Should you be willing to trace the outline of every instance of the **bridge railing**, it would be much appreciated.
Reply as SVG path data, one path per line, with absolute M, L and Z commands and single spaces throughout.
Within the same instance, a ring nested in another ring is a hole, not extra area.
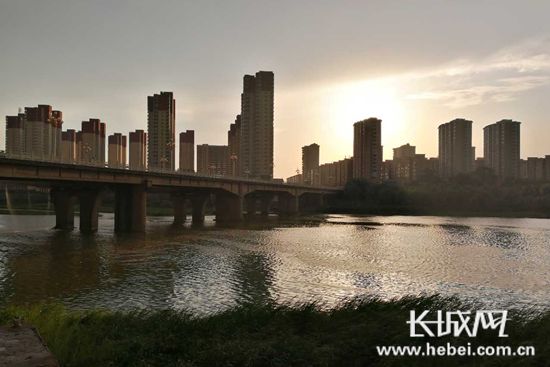
M 199 173 L 192 171 L 185 171 L 177 170 L 173 171 L 168 169 L 154 168 L 148 168 L 140 169 L 130 168 L 129 164 L 122 165 L 118 164 L 110 165 L 106 162 L 88 161 L 64 160 L 59 158 L 39 157 L 28 155 L 22 155 L 8 154 L 4 151 L 0 151 L 0 158 L 20 160 L 36 162 L 70 165 L 76 167 L 83 167 L 104 168 L 125 170 L 135 172 L 145 172 L 175 175 L 192 176 L 199 178 L 218 178 L 240 180 L 245 180 L 249 182 L 277 184 L 292 186 L 309 186 L 323 189 L 336 189 L 336 187 L 328 187 L 316 185 L 309 185 L 285 182 L 281 179 L 279 180 L 275 179 L 269 180 L 253 177 L 225 175 L 203 173 Z

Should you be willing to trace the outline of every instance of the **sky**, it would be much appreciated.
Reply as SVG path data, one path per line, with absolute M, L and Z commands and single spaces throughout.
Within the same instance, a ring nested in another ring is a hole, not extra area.
M 483 155 L 482 127 L 506 117 L 522 122 L 522 157 L 550 154 L 550 1 L 460 1 L 242 0 L 223 1 L 63 0 L 0 0 L 0 115 L 14 115 L 20 107 L 49 104 L 64 113 L 64 128 L 79 128 L 81 121 L 95 116 L 106 122 L 108 134 L 146 128 L 146 96 L 163 91 L 173 91 L 176 99 L 176 133 L 194 128 L 196 144 L 227 144 L 227 129 L 239 112 L 243 75 L 269 69 L 275 73 L 275 176 L 286 178 L 301 167 L 301 147 L 315 142 L 320 145 L 321 164 L 351 156 L 353 148 L 353 123 L 372 116 L 382 118 L 382 139 L 385 159 L 392 159 L 392 149 L 408 142 L 429 157 L 437 156 L 437 126 L 460 116 L 473 121 L 473 140 L 478 158 Z M 6 131 L 2 126 L 0 133 L 2 150 Z

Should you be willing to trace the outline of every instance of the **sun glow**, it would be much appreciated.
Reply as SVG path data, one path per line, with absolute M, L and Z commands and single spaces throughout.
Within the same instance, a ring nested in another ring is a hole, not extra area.
M 381 118 L 383 122 L 382 144 L 388 144 L 396 141 L 403 127 L 404 111 L 403 100 L 395 83 L 389 80 L 380 79 L 335 85 L 329 88 L 328 93 L 327 105 L 329 109 L 329 122 L 327 128 L 333 138 L 338 140 L 338 146 L 345 154 L 349 155 L 353 140 L 353 132 L 351 126 L 356 122 L 371 117 Z

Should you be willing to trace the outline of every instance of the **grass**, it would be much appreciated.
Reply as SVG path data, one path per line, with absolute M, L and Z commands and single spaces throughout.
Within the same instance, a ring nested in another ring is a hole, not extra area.
M 508 338 L 498 338 L 493 331 L 480 334 L 477 338 L 447 337 L 428 340 L 433 344 L 450 342 L 454 345 L 465 345 L 470 342 L 474 345 L 534 345 L 537 356 L 520 359 L 515 357 L 493 357 L 484 359 L 476 357 L 438 357 L 429 359 L 409 357 L 378 357 L 375 345 L 424 345 L 427 339 L 410 337 L 407 322 L 410 310 L 452 310 L 469 308 L 456 300 L 436 297 L 420 297 L 386 302 L 375 300 L 349 302 L 331 311 L 321 311 L 314 305 L 289 306 L 255 305 L 242 306 L 208 317 L 196 318 L 182 312 L 162 311 L 111 312 L 105 311 L 70 311 L 59 305 L 48 304 L 22 307 L 12 306 L 0 310 L 0 323 L 7 323 L 14 318 L 21 318 L 36 326 L 51 350 L 64 366 L 443 366 L 549 366 L 550 346 L 547 340 L 550 333 L 550 314 L 515 313 L 507 325 Z

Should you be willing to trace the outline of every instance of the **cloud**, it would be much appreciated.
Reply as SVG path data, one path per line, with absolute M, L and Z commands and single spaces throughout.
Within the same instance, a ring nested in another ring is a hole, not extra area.
M 550 84 L 550 39 L 542 38 L 527 41 L 521 44 L 501 50 L 483 59 L 473 60 L 459 60 L 431 70 L 407 74 L 405 78 L 415 85 L 428 85 L 427 90 L 410 92 L 405 98 L 416 100 L 439 100 L 446 106 L 453 108 L 460 108 L 490 102 L 500 103 L 514 100 L 525 92 L 545 85 Z
M 467 106 L 478 105 L 487 102 L 505 102 L 515 100 L 520 93 L 545 85 L 550 83 L 550 76 L 518 76 L 498 79 L 491 83 L 471 86 L 462 88 L 424 92 L 408 95 L 407 99 L 436 100 L 442 100 L 446 106 L 453 108 L 461 108 Z

